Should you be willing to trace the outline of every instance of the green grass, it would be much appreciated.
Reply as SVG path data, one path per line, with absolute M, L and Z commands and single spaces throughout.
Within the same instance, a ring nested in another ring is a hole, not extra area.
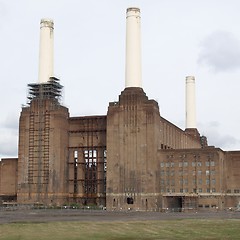
M 120 240 L 135 239 L 139 240 L 143 239 L 147 240 L 154 239 L 189 239 L 193 240 L 200 239 L 232 239 L 240 239 L 240 220 L 233 219 L 219 220 L 195 220 L 186 219 L 182 220 L 156 221 L 137 221 L 115 222 L 60 222 L 38 223 L 18 223 L 4 224 L 0 225 L 0 240 L 48 240 L 52 239 L 57 240 L 78 240 L 82 239 L 93 240 Z

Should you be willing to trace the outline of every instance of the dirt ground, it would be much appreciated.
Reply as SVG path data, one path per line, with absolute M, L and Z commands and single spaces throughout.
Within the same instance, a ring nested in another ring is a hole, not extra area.
M 136 212 L 132 211 L 124 212 L 118 212 L 112 211 L 112 212 L 101 210 L 90 210 L 68 209 L 43 209 L 39 210 L 13 210 L 9 211 L 5 210 L 0 210 L 0 224 L 24 222 L 47 222 L 70 221 L 82 221 L 86 222 L 91 221 L 100 221 L 104 222 L 115 221 L 145 221 L 149 220 L 152 221 L 156 220 L 187 219 L 240 219 L 240 212 L 229 211 L 215 212 L 200 212 L 188 213 L 180 212 L 176 213 L 172 212 L 171 213 L 149 212 Z

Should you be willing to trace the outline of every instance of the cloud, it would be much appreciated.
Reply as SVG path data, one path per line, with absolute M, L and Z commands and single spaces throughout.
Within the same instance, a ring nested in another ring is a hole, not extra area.
M 240 42 L 235 35 L 229 32 L 221 31 L 217 31 L 206 37 L 200 44 L 201 49 L 198 58 L 198 64 L 205 65 L 211 70 L 215 72 L 220 72 L 236 70 L 240 68 Z
M 18 154 L 17 150 L 18 144 L 18 118 L 17 114 L 12 113 L 8 113 L 8 114 L 5 119 L 2 119 L 0 123 L 0 158 L 7 157 L 16 157 Z
M 18 117 L 19 114 L 15 113 L 8 113 L 6 117 L 4 118 L 6 119 L 2 119 L 2 121 L 0 123 L 0 127 L 2 127 L 8 129 L 14 129 L 14 130 L 18 129 L 18 125 L 19 119 L 18 120 L 19 115 Z
M 4 1 L 0 1 L 0 19 L 1 19 L 0 23 L 0 27 L 1 29 L 3 25 L 4 27 L 4 21 L 3 20 L 7 15 L 7 7 L 5 3 L 2 2 Z
M 17 157 L 18 153 L 17 149 L 18 145 L 18 136 L 17 131 L 6 129 L 1 129 L 0 132 L 1 137 L 0 140 L 0 158 L 7 157 Z
M 0 1 L 0 16 L 2 17 L 6 15 L 7 11 L 6 5 L 2 2 L 4 1 Z
M 221 134 L 221 130 L 220 129 L 221 127 L 219 123 L 220 122 L 214 121 L 210 122 L 206 123 L 208 124 L 199 124 L 201 129 L 202 134 L 206 136 L 208 140 L 208 144 L 211 146 L 214 145 L 212 146 L 218 147 L 224 150 L 234 150 L 233 148 L 238 145 L 240 144 L 240 139 L 235 138 L 235 137 L 228 134 Z

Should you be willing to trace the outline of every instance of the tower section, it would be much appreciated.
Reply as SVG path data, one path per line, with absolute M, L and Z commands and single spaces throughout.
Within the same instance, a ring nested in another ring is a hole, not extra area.
M 66 201 L 67 195 L 67 180 L 68 138 L 68 120 L 69 116 L 68 109 L 61 105 L 62 87 L 58 79 L 53 76 L 52 68 L 53 50 L 52 42 L 53 34 L 53 20 L 41 20 L 41 40 L 40 51 L 39 81 L 36 83 L 28 84 L 29 92 L 28 99 L 29 101 L 27 106 L 23 107 L 20 117 L 19 128 L 18 184 L 17 197 L 18 202 L 23 203 L 61 204 Z
M 134 209 L 135 210 L 151 210 L 156 209 L 156 205 L 158 201 L 156 190 L 156 176 L 155 169 L 157 169 L 157 153 L 160 129 L 160 115 L 157 101 L 149 100 L 141 86 L 141 70 L 140 47 L 140 10 L 137 8 L 129 8 L 127 11 L 127 22 L 126 80 L 125 88 L 119 97 L 118 102 L 113 102 L 109 104 L 107 116 L 107 176 L 106 199 L 106 205 L 108 210 Z
M 131 87 L 142 87 L 142 81 L 141 60 L 141 22 L 140 9 L 138 8 L 128 8 L 126 14 L 126 49 L 125 82 L 125 86 L 126 88 Z
M 185 132 L 190 135 L 200 140 L 200 135 L 197 129 L 196 120 L 196 109 L 195 84 L 195 77 L 193 76 L 187 76 L 186 79 L 186 93 L 185 91 L 186 97 L 186 127 Z
M 196 127 L 196 111 L 195 94 L 195 77 L 193 76 L 187 76 L 186 79 L 186 129 L 191 128 L 195 129 Z
M 54 24 L 52 20 L 50 19 L 42 19 L 40 23 L 40 41 L 39 62 L 39 77 L 38 82 L 41 83 L 45 83 L 50 79 L 48 78 L 53 77 L 54 54 L 54 33 L 53 35 L 54 28 Z

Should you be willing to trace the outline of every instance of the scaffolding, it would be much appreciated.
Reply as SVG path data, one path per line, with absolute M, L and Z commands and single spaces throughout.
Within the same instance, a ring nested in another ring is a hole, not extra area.
M 29 194 L 36 193 L 36 200 L 39 202 L 43 200 L 42 198 L 47 199 L 48 191 L 50 165 L 49 161 L 50 147 L 50 113 L 47 109 L 46 101 L 50 100 L 54 105 L 59 105 L 61 96 L 62 88 L 64 88 L 60 84 L 58 79 L 52 76 L 47 83 L 36 83 L 28 84 L 29 89 L 28 102 L 29 105 L 32 106 L 33 111 L 30 112 L 29 121 L 29 151 L 28 168 L 28 172 Z
M 74 118 L 70 119 L 70 123 L 78 127 L 69 131 L 70 138 L 75 138 L 77 135 L 79 139 L 75 144 L 69 146 L 69 180 L 68 178 L 69 186 L 69 202 L 79 203 L 81 205 L 88 205 L 105 206 L 106 190 L 106 155 L 105 134 L 106 130 L 105 126 L 106 118 L 104 117 L 86 117 L 84 118 Z
M 59 102 L 60 102 L 62 95 L 62 90 L 63 86 L 59 83 L 59 79 L 54 77 L 50 77 L 48 82 L 44 83 L 34 83 L 28 84 L 29 89 L 28 100 L 29 100 L 28 104 L 30 104 L 32 100 L 36 98 L 45 99 L 56 99 L 58 103 Z

